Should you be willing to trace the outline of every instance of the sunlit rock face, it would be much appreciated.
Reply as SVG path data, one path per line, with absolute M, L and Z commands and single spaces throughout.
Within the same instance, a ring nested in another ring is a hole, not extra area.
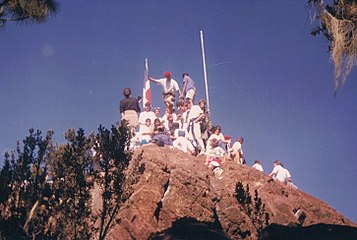
M 289 226 L 289 229 L 304 229 L 308 226 L 319 224 L 357 226 L 331 207 L 322 201 L 297 189 L 276 182 L 270 181 L 268 176 L 248 166 L 236 164 L 232 161 L 226 161 L 222 166 L 222 179 L 218 179 L 204 164 L 205 156 L 194 157 L 175 149 L 167 147 L 151 146 L 142 147 L 136 150 L 131 164 L 145 164 L 145 169 L 138 182 L 134 187 L 134 192 L 121 208 L 115 219 L 115 224 L 109 233 L 108 239 L 241 239 L 243 235 L 247 239 L 258 239 L 258 233 L 251 218 L 244 210 L 235 197 L 235 189 L 237 182 L 242 182 L 244 186 L 249 185 L 250 192 L 253 200 L 256 189 L 269 215 L 269 223 L 272 227 L 263 232 L 266 239 L 274 239 L 274 231 L 280 231 L 284 228 L 276 230 L 273 226 Z

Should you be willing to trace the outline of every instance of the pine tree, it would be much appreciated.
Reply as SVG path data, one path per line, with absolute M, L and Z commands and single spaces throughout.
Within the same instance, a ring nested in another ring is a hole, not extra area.
M 242 207 L 245 213 L 250 219 L 259 236 L 263 229 L 263 228 L 269 225 L 269 215 L 265 209 L 265 204 L 263 204 L 261 199 L 258 194 L 258 190 L 255 190 L 254 202 L 252 202 L 252 198 L 250 192 L 248 183 L 245 189 L 241 181 L 236 184 L 235 195 L 238 202 Z M 247 231 L 238 231 L 241 237 L 244 238 L 251 235 L 251 233 L 248 229 Z
M 54 224 L 54 230 L 57 232 L 52 232 L 52 235 L 59 239 L 90 239 L 91 235 L 89 226 L 91 210 L 91 198 L 90 191 L 94 184 L 89 180 L 91 177 L 91 171 L 92 159 L 90 155 L 91 140 L 84 135 L 84 129 L 79 129 L 76 133 L 73 129 L 69 129 L 66 133 L 65 138 L 69 142 L 62 146 L 51 156 L 52 160 L 51 172 L 52 182 L 53 196 L 51 200 L 51 204 L 54 209 L 51 224 Z
M 131 159 L 132 153 L 129 149 L 131 135 L 130 131 L 123 121 L 119 127 L 112 125 L 110 131 L 102 126 L 99 127 L 99 132 L 96 137 L 95 151 L 97 152 L 95 161 L 96 160 L 98 164 L 98 169 L 96 169 L 95 181 L 102 191 L 102 207 L 100 215 L 99 239 L 104 239 L 113 222 L 113 220 L 121 206 L 123 201 L 123 197 L 125 192 L 124 188 L 125 182 L 125 174 L 124 172 L 128 166 Z
M 0 3 L 0 28 L 9 22 L 19 22 L 26 21 L 37 22 L 41 22 L 45 21 L 50 14 L 55 14 L 58 10 L 59 5 L 57 1 L 53 0 L 40 0 L 42 1 L 36 0 L 2 0 Z

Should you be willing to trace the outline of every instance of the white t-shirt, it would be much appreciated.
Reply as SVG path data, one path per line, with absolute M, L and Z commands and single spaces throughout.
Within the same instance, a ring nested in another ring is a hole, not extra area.
M 148 133 L 152 132 L 152 129 L 146 125 L 142 125 L 140 126 L 139 135 L 139 141 L 141 142 L 142 140 L 146 140 L 148 143 L 151 139 L 151 135 L 141 135 L 144 133 Z
M 168 114 L 165 114 L 161 119 L 162 122 L 167 122 L 168 121 L 167 117 L 168 119 Z M 177 117 L 176 113 L 172 113 L 171 115 L 172 115 L 174 123 L 176 120 L 177 122 Z
M 218 141 L 224 141 L 224 136 L 221 132 L 219 135 L 213 133 L 209 138 L 207 141 L 206 152 L 208 153 L 211 148 L 211 141 L 212 139 L 216 139 Z
M 189 113 L 188 118 L 189 120 L 199 117 L 199 115 L 203 113 L 203 110 L 197 105 L 193 105 L 190 110 Z
M 158 79 L 157 82 L 159 84 L 163 87 L 162 88 L 163 93 L 167 93 L 172 91 L 175 92 L 179 90 L 179 86 L 177 82 L 173 79 L 172 79 L 169 81 L 168 82 L 166 78 L 161 78 L 163 79 Z
M 207 157 L 209 158 L 213 158 L 217 157 L 219 158 L 223 158 L 226 153 L 222 148 L 217 146 L 218 147 L 212 148 L 210 148 L 208 152 L 207 150 Z
M 264 171 L 262 165 L 257 163 L 255 163 L 252 167 L 257 170 L 263 172 Z
M 173 147 L 174 147 L 186 153 L 190 151 L 190 152 L 194 152 L 195 149 L 190 141 L 184 137 L 178 137 L 177 139 L 173 141 Z
M 273 175 L 273 179 L 281 182 L 286 183 L 288 182 L 288 178 L 291 178 L 291 176 L 288 170 L 284 168 L 280 165 L 275 165 L 272 171 Z
M 233 154 L 237 154 L 240 149 L 241 149 L 241 153 L 243 154 L 242 147 L 241 143 L 237 141 L 233 144 L 232 148 Z
M 139 116 L 139 124 L 144 125 L 145 125 L 145 122 L 147 118 L 150 118 L 151 120 L 151 124 L 153 124 L 153 123 L 156 118 L 155 114 L 153 113 L 155 112 L 149 111 L 150 112 L 143 111 L 145 112 L 141 112 Z

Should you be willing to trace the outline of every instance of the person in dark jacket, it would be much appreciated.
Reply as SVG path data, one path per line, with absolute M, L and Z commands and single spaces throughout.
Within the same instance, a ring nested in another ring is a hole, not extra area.
M 138 124 L 138 114 L 139 114 L 141 110 L 140 108 L 138 99 L 131 97 L 131 89 L 126 87 L 123 91 L 123 93 L 125 98 L 121 100 L 119 106 L 122 119 L 127 121 L 129 127 L 136 128 Z

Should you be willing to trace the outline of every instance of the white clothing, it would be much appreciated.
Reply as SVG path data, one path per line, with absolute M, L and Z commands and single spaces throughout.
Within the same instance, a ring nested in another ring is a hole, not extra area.
M 162 88 L 163 93 L 166 93 L 179 91 L 179 86 L 177 82 L 173 79 L 169 80 L 169 81 L 165 78 L 161 78 L 163 79 L 158 79 L 157 82 L 159 84 L 163 87 Z
M 189 117 L 189 110 L 185 111 L 182 115 L 182 118 L 183 122 L 182 127 L 185 129 L 187 129 L 189 125 L 189 121 L 190 121 L 188 117 Z
M 241 143 L 238 141 L 237 141 L 233 144 L 232 148 L 232 152 L 235 156 L 237 154 L 239 150 L 241 150 L 241 154 L 243 154 L 242 147 Z
M 291 178 L 291 176 L 288 170 L 284 168 L 280 165 L 275 165 L 272 171 L 272 176 L 274 180 L 277 180 L 284 183 L 287 183 L 289 178 Z
M 202 138 L 202 136 L 200 124 L 199 122 L 192 122 L 193 126 L 193 128 L 192 130 L 192 126 L 189 124 L 191 120 L 195 119 L 200 116 L 203 112 L 203 110 L 197 105 L 193 105 L 189 110 L 184 113 L 188 112 L 186 113 L 188 114 L 184 114 L 185 120 L 187 119 L 187 121 L 184 126 L 189 127 L 188 131 L 189 133 L 189 139 L 195 140 L 194 139 L 195 137 L 197 141 L 201 150 L 201 152 L 205 152 L 205 147 Z
M 150 112 L 143 111 L 145 112 L 141 112 L 139 116 L 139 124 L 141 125 L 145 125 L 145 122 L 148 117 L 151 121 L 151 124 L 153 124 L 153 123 L 156 118 L 155 114 L 153 113 L 155 112 L 149 111 Z
M 142 142 L 144 140 L 146 140 L 147 144 L 151 139 L 151 135 L 141 135 L 144 133 L 151 133 L 152 131 L 152 129 L 146 125 L 142 125 L 140 126 L 139 135 L 139 141 Z
M 198 106 L 200 105 L 193 105 L 190 110 L 189 113 L 188 119 L 191 119 L 189 120 L 196 118 L 200 116 L 200 114 L 203 114 L 203 110 Z
M 208 139 L 207 142 L 206 152 L 208 153 L 208 152 L 211 148 L 211 141 L 212 139 L 216 139 L 218 143 L 218 141 L 224 141 L 224 136 L 221 132 L 219 135 L 213 133 Z
M 194 152 L 195 150 L 195 149 L 190 141 L 184 137 L 177 137 L 177 139 L 173 141 L 173 147 L 174 147 L 186 153 L 189 152 Z
M 195 94 L 195 89 L 191 89 L 193 88 L 189 89 L 186 93 L 186 94 L 185 98 L 188 99 L 192 99 L 193 101 Z
M 262 165 L 258 163 L 256 163 L 251 167 L 259 171 L 263 172 L 264 171 Z
M 223 159 L 223 158 L 226 153 L 222 148 L 217 146 L 218 147 L 212 148 L 210 148 L 207 152 L 207 158 L 213 158 L 217 157 Z
M 167 117 L 168 119 L 168 114 L 166 114 L 161 118 L 161 122 L 167 122 L 168 121 Z M 171 115 L 172 115 L 174 123 L 176 120 L 177 122 L 177 117 L 176 113 L 172 113 Z

